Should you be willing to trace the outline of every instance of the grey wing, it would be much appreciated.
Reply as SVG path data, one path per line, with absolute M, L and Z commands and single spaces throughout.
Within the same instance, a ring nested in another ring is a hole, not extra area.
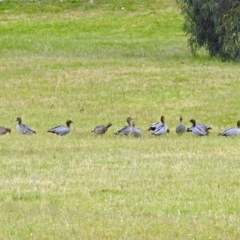
M 133 126 L 126 126 L 122 128 L 117 132 L 119 135 L 129 135 L 131 133 L 132 127 Z

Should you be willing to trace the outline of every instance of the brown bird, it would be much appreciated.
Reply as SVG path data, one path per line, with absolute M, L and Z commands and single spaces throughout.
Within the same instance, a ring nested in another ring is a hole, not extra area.
M 91 131 L 94 132 L 97 134 L 102 135 L 107 132 L 108 128 L 112 126 L 111 122 L 110 124 L 109 122 L 106 126 L 102 125 L 97 126 Z
M 10 134 L 11 133 L 11 129 L 9 128 L 7 128 L 0 126 L 0 135 L 5 135 L 3 134 L 9 133 Z

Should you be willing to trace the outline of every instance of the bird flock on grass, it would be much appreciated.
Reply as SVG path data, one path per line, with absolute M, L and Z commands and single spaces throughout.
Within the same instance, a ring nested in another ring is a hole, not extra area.
M 191 132 L 197 136 L 207 136 L 212 128 L 204 124 L 197 123 L 195 119 L 191 119 L 189 122 L 193 125 L 188 128 L 184 125 L 182 115 L 179 119 L 179 123 L 175 128 L 176 134 L 181 135 L 187 132 Z M 133 122 L 133 117 L 127 117 L 127 125 L 122 127 L 116 132 L 113 134 L 118 135 L 141 137 L 142 135 L 142 130 L 136 126 L 135 122 Z M 148 129 L 153 135 L 158 136 L 163 135 L 170 132 L 168 126 L 165 121 L 165 117 L 161 115 L 160 121 L 154 123 L 150 125 Z M 47 132 L 53 133 L 60 136 L 67 135 L 71 130 L 70 124 L 74 123 L 70 120 L 66 120 L 66 125 L 61 125 L 51 128 Z M 17 124 L 16 128 L 19 133 L 24 135 L 31 134 L 35 134 L 36 132 L 26 125 L 22 123 L 22 120 L 19 116 L 16 120 Z M 223 131 L 218 134 L 220 136 L 235 136 L 240 134 L 240 119 L 235 127 L 230 128 Z M 105 134 L 112 125 L 112 123 L 108 123 L 107 125 L 98 125 L 91 131 L 99 135 Z M 3 134 L 11 133 L 11 129 L 6 127 L 0 127 L 0 135 L 5 135 Z

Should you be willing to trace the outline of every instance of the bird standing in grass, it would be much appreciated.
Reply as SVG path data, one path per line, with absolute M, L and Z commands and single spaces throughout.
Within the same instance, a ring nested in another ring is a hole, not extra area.
M 209 130 L 213 129 L 211 127 L 204 124 L 198 123 L 196 123 L 196 127 L 197 126 L 205 130 L 205 131 L 209 133 Z M 192 127 L 188 128 L 187 127 L 187 132 L 192 132 L 192 130 L 193 124 Z
M 188 121 L 192 123 L 191 132 L 196 135 L 199 136 L 204 136 L 208 135 L 208 131 L 204 129 L 201 125 L 196 124 L 196 121 L 194 119 L 190 119 L 192 120 Z
M 71 120 L 67 120 L 66 122 L 66 126 L 63 125 L 52 128 L 48 130 L 48 132 L 56 134 L 60 136 L 66 135 L 67 134 L 71 131 L 70 124 L 73 123 Z
M 240 119 L 237 123 L 237 127 L 230 128 L 226 130 L 222 131 L 224 132 L 219 133 L 220 136 L 235 136 L 240 134 Z
M 1 127 L 0 125 L 0 135 L 5 135 L 3 134 L 9 133 L 10 134 L 11 133 L 11 129 L 9 128 Z
M 136 127 L 135 122 L 133 122 L 132 125 L 132 129 L 130 135 L 134 136 L 135 137 L 141 137 L 142 136 L 142 132 L 141 129 Z
M 127 120 L 128 125 L 123 127 L 114 134 L 119 135 L 125 135 L 127 136 L 131 133 L 132 127 L 131 121 L 133 120 L 132 117 L 128 117 Z
M 17 131 L 20 133 L 25 135 L 26 134 L 32 134 L 37 132 L 31 129 L 31 128 L 24 124 L 22 124 L 22 119 L 19 117 L 15 120 L 19 122 L 18 123 L 16 127 Z
M 181 115 L 179 119 L 180 121 L 178 125 L 177 125 L 175 130 L 177 134 L 180 134 L 178 135 L 185 133 L 186 131 L 186 127 L 183 123 L 183 118 Z
M 164 116 L 162 116 L 161 115 L 160 120 L 161 121 L 153 123 L 149 128 L 148 130 L 151 131 L 155 131 L 155 130 L 163 125 L 162 118 L 164 118 Z
M 166 133 L 166 132 L 170 132 L 166 123 L 165 122 L 165 117 L 163 116 L 161 116 L 161 124 L 160 124 L 156 127 L 154 131 L 152 131 L 152 134 L 155 135 L 162 135 Z
M 106 126 L 102 125 L 97 126 L 91 131 L 94 132 L 97 134 L 102 135 L 107 132 L 108 128 L 112 126 L 111 122 L 110 124 L 109 122 Z

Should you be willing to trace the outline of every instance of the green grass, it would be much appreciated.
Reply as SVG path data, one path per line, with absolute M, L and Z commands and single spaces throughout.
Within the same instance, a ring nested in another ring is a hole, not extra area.
M 85 1 L 77 1 L 22 3 L 11 1 L 0 3 L 0 75 L 1 91 L 0 98 L 1 118 L 0 125 L 12 128 L 11 135 L 0 136 L 0 239 L 240 239 L 239 192 L 239 138 L 223 138 L 217 136 L 218 132 L 235 125 L 239 117 L 239 78 L 240 70 L 238 64 L 209 58 L 203 49 L 195 58 L 190 55 L 182 28 L 182 19 L 175 1 L 124 1 L 97 1 L 91 6 Z M 189 133 L 177 137 L 173 130 L 178 122 L 179 115 L 183 115 L 186 126 L 191 118 L 210 125 L 213 129 L 209 137 L 198 138 Z M 128 116 L 132 116 L 137 124 L 143 131 L 143 136 L 139 139 L 114 136 L 114 132 L 124 125 Z M 160 115 L 164 115 L 171 132 L 167 136 L 153 137 L 147 130 L 148 126 L 159 119 Z M 65 123 L 67 119 L 73 120 L 72 131 L 68 136 L 60 137 L 47 133 L 48 128 Z M 23 136 L 18 134 L 15 128 L 17 117 L 22 117 L 23 121 L 38 132 L 35 136 Z M 94 126 L 109 122 L 114 124 L 103 137 L 90 133 Z

